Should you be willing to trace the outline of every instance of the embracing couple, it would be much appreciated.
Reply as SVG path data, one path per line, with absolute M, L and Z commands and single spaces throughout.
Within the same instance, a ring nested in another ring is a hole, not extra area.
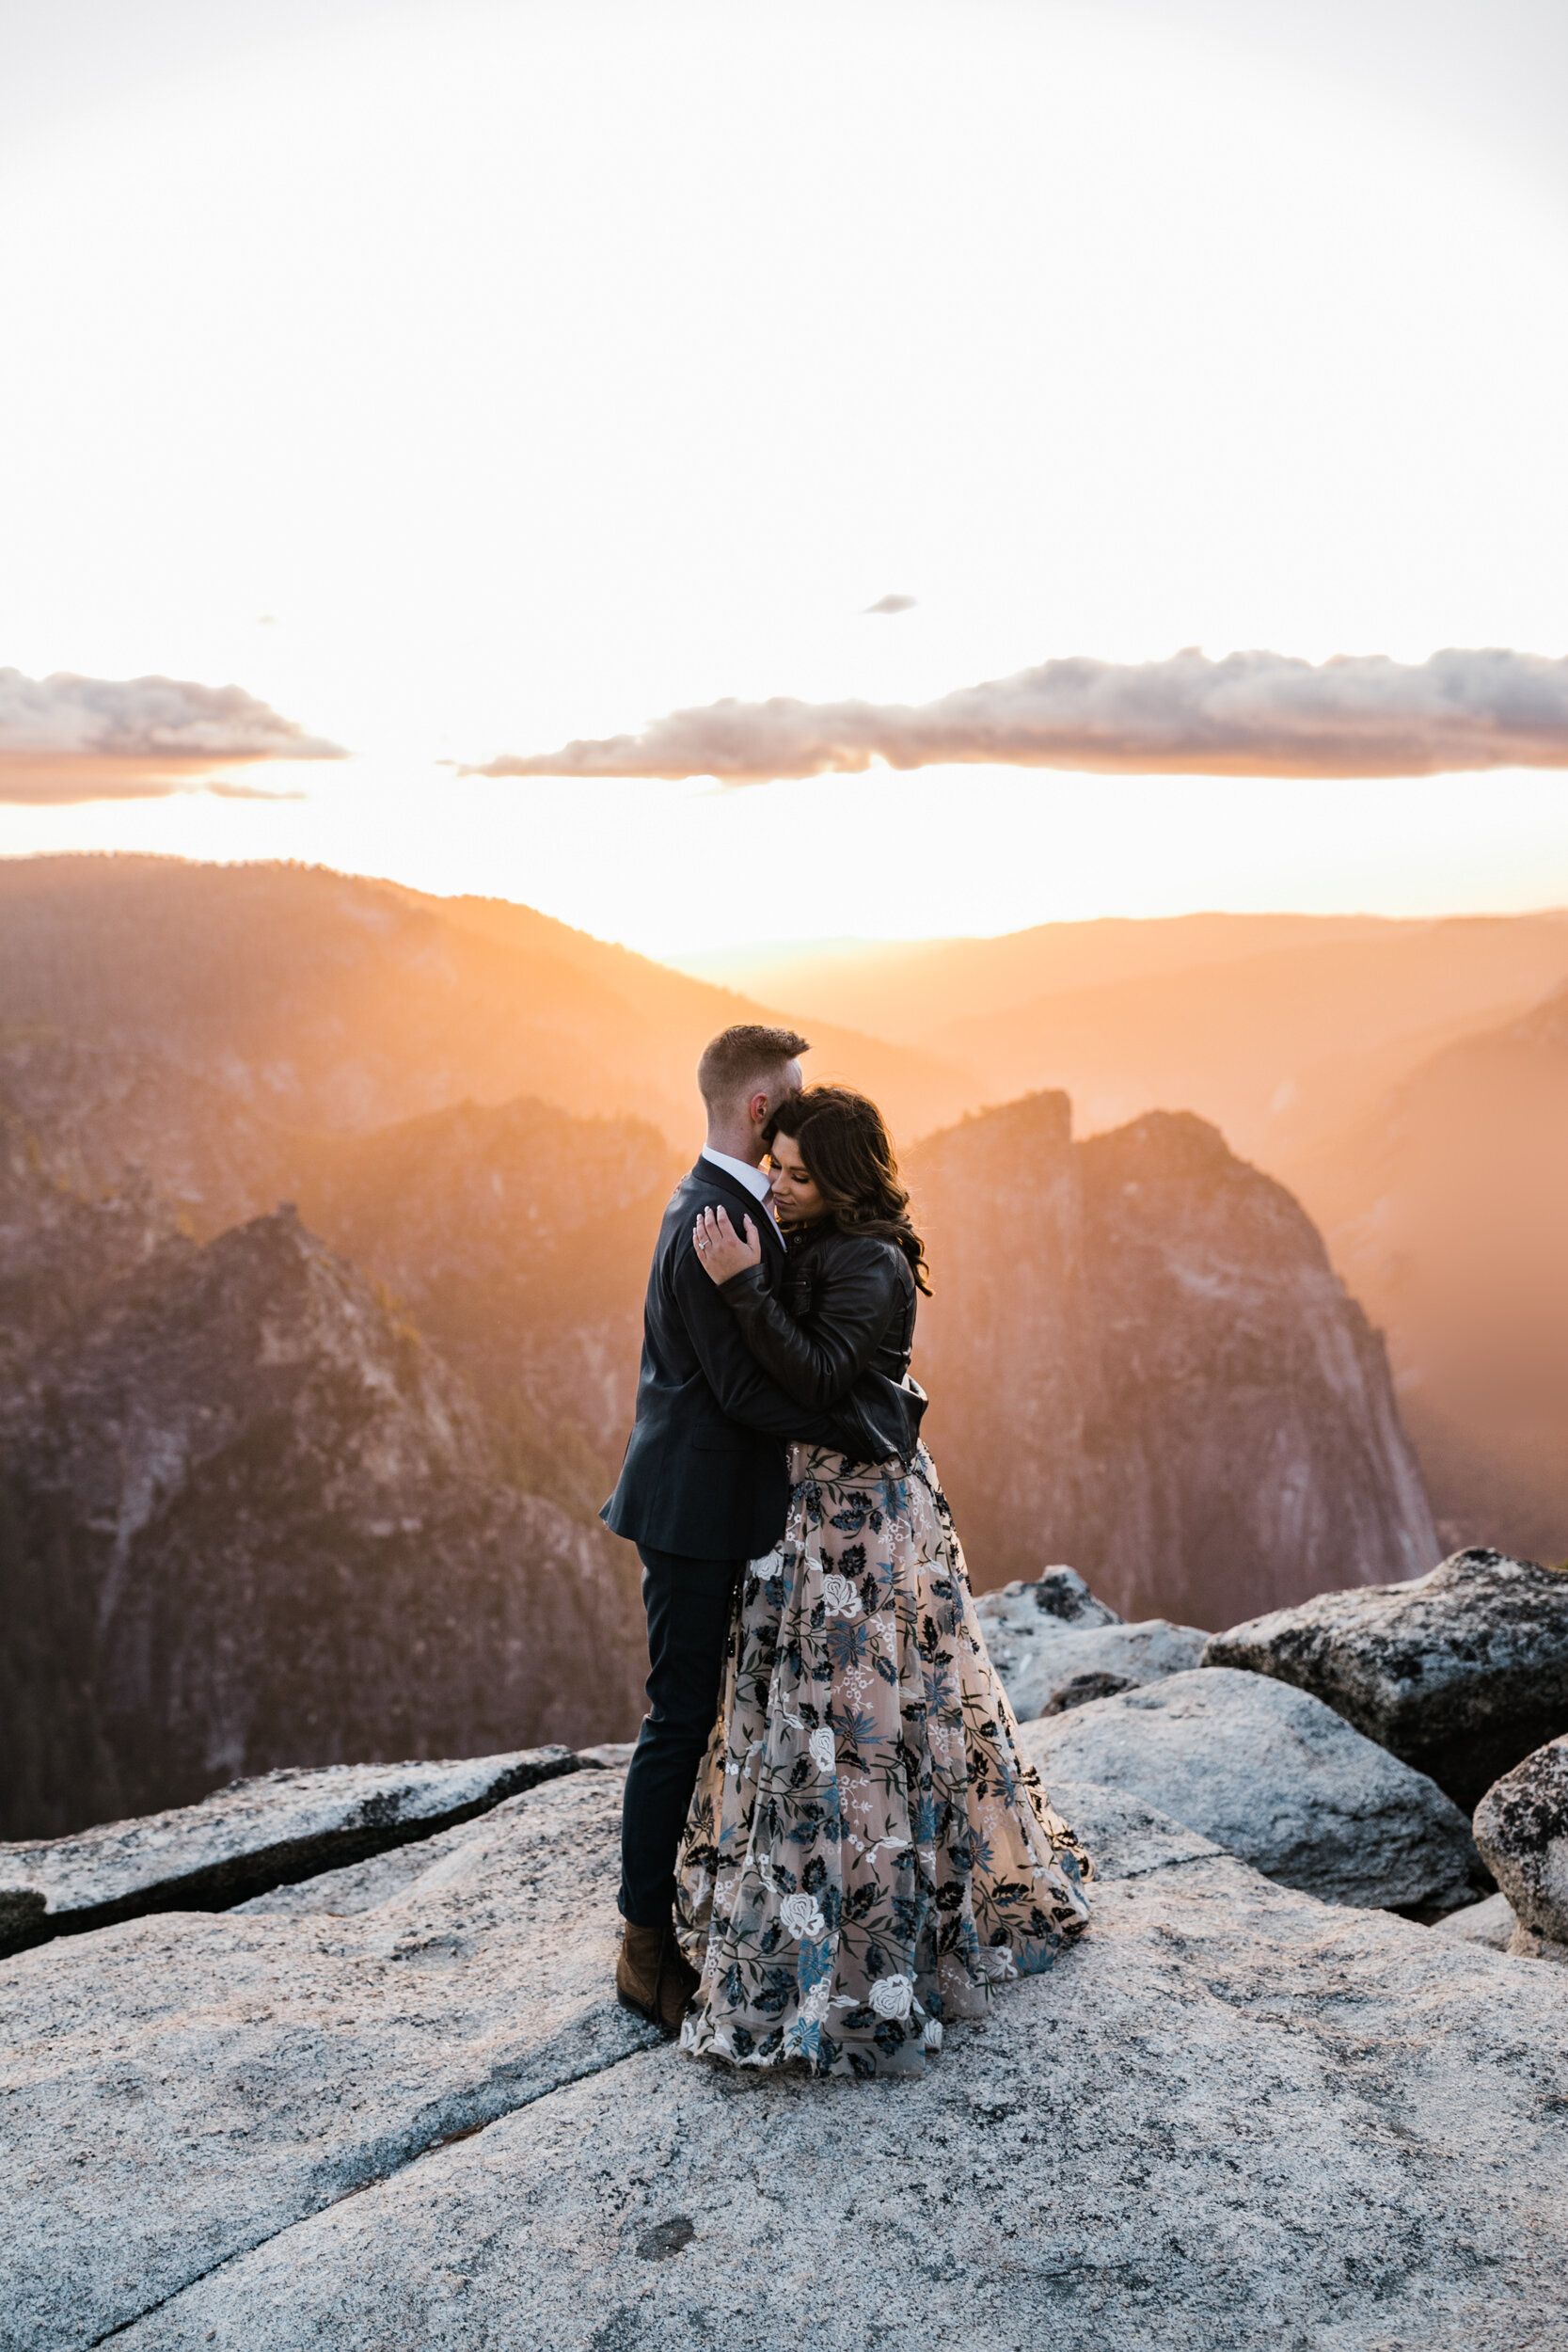
M 785 1029 L 742 1025 L 713 1040 L 698 1065 L 709 1140 L 666 1211 L 650 1277 L 635 1425 L 606 1522 L 640 1548 L 650 1650 L 649 1705 L 628 1772 L 624 1812 L 619 1997 L 691 2050 L 755 2068 L 797 2059 L 821 2074 L 914 2074 L 941 2043 L 943 2020 L 980 2013 L 1004 1981 L 1043 1969 L 1087 1923 L 1088 1860 L 1018 1752 L 1016 1722 L 983 1645 L 952 1519 L 919 1428 L 927 1399 L 908 1370 L 926 1262 L 880 1112 L 847 1087 L 801 1085 L 803 1039 Z

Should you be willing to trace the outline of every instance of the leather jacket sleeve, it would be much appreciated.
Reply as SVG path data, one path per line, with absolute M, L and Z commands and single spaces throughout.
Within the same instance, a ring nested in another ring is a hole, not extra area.
M 843 1400 L 872 1359 L 902 1295 L 898 1271 L 887 1246 L 872 1241 L 836 1250 L 830 1276 L 815 1300 L 811 1330 L 800 1326 L 764 1284 L 758 1269 L 750 1269 L 719 1285 L 719 1294 L 735 1315 L 749 1352 L 774 1381 L 801 1405 L 816 1412 Z
M 833 1442 L 835 1433 L 830 1422 L 812 1420 L 803 1415 L 790 1383 L 768 1377 L 769 1369 L 746 1344 L 738 1344 L 735 1323 L 721 1302 L 731 1285 L 716 1286 L 701 1266 L 688 1235 L 676 1255 L 672 1280 L 675 1300 L 694 1352 L 722 1412 L 750 1428 L 786 1440 L 799 1438 L 816 1442 Z

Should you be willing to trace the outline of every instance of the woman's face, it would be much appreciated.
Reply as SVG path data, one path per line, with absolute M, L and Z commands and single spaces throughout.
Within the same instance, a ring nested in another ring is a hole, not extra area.
M 780 1132 L 771 1145 L 772 1178 L 770 1195 L 774 1211 L 782 1227 L 803 1224 L 825 1214 L 827 1203 L 806 1168 L 795 1139 Z

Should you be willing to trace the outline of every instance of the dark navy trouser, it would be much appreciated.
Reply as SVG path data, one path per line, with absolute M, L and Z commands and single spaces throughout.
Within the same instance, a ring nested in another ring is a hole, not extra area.
M 698 1772 L 718 1711 L 730 1605 L 744 1560 L 703 1560 L 640 1546 L 651 1668 L 646 1686 L 649 1703 L 627 1775 L 624 1803 L 620 1909 L 626 1920 L 641 1926 L 662 1926 L 672 1917 L 676 1854 Z

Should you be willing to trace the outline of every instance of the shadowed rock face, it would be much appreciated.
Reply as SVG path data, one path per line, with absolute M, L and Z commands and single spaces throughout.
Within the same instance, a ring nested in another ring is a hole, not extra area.
M 1568 1950 L 1568 1739 L 1558 1739 L 1533 1753 L 1487 1789 L 1475 1814 L 1475 1835 L 1483 1856 L 1524 1929 Z
M 1568 1731 L 1568 1574 L 1474 1548 L 1455 1554 L 1423 1578 L 1368 1590 L 1323 1593 L 1307 1603 L 1232 1627 L 1206 1645 L 1204 1666 L 1238 1667 L 1291 1682 L 1323 1699 L 1368 1736 L 1436 1781 L 1464 1810 L 1473 1809 L 1491 1784 L 1538 1746 Z
M 231 1778 L 277 1767 L 497 1752 L 551 1740 L 624 1734 L 637 1719 L 642 1629 L 623 1546 L 499 1477 L 491 1436 L 468 1392 L 363 1278 L 284 1212 L 155 1259 L 32 1360 L 0 1432 L 0 1588 L 25 1642 L 8 1651 L 0 1736 L 6 1830 L 39 1835 L 193 1800 Z
M 1400 1425 L 1381 1343 L 1333 1272 L 1313 1225 L 1283 1187 L 1232 1156 L 1217 1132 L 1191 1115 L 1158 1113 L 1075 1147 L 1065 1096 L 1038 1095 L 949 1130 L 911 1153 L 909 1168 L 937 1295 L 922 1311 L 915 1369 L 933 1395 L 927 1428 L 979 1585 L 1037 1572 L 1041 1558 L 1069 1558 L 1125 1617 L 1165 1616 L 1212 1627 L 1257 1607 L 1259 1593 L 1285 1604 L 1328 1587 L 1411 1575 L 1433 1562 L 1438 1548 L 1414 1457 Z
M 1467 1901 L 1472 1881 L 1485 1883 L 1467 1821 L 1433 1783 L 1360 1735 L 1321 1701 L 1268 1678 L 1244 1673 L 1192 1670 L 1022 1726 L 1022 1749 L 1050 1788 L 1059 1779 L 1095 1782 L 1160 1807 L 1272 1878 L 1327 1901 L 1369 1907 L 1440 1907 Z

